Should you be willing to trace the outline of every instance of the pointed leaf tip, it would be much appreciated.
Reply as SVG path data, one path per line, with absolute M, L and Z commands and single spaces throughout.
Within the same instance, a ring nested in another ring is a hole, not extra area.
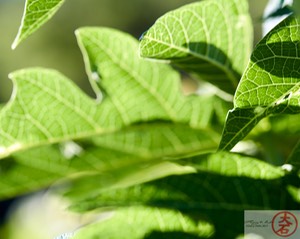
M 14 50 L 18 45 L 32 34 L 48 21 L 61 7 L 65 0 L 50 0 L 52 1 L 42 0 L 37 1 L 35 0 L 26 0 L 24 11 L 19 29 L 17 35 L 12 44 L 11 47 Z

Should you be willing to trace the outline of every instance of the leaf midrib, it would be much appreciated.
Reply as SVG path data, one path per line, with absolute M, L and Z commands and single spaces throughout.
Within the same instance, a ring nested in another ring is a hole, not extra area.
M 29 33 L 39 26 L 41 22 L 42 22 L 49 16 L 50 16 L 57 11 L 62 4 L 63 4 L 65 0 L 62 0 L 55 5 L 55 7 L 51 8 L 48 12 L 47 10 L 49 9 L 44 10 L 46 11 L 44 15 L 43 13 L 43 16 L 37 19 L 38 20 L 33 22 L 35 23 L 28 25 L 30 26 L 25 29 L 24 26 L 26 16 L 28 16 L 29 11 L 27 11 L 28 7 L 29 7 L 28 2 L 28 0 L 26 0 L 26 4 L 25 6 L 23 15 L 20 27 L 17 35 L 13 43 L 12 44 L 12 49 L 15 49 L 19 43 L 27 37 Z M 25 31 L 22 30 L 26 29 L 25 30 Z
M 228 78 L 231 82 L 234 88 L 235 87 L 236 88 L 238 84 L 238 80 L 231 71 L 226 68 L 225 65 L 220 64 L 218 61 L 215 61 L 208 57 L 204 55 L 199 54 L 191 51 L 186 48 L 181 47 L 176 45 L 167 43 L 168 42 L 161 41 L 157 39 L 150 37 L 146 35 L 144 38 L 150 41 L 156 42 L 160 44 L 164 45 L 172 49 L 178 50 L 178 51 L 186 53 L 192 55 L 193 57 L 201 59 L 206 61 L 220 69 L 226 74 Z M 148 58 L 153 58 L 156 56 L 154 55 L 150 57 Z M 159 54 L 155 54 L 158 55 L 162 54 L 161 53 L 160 51 Z
M 112 52 L 114 51 L 109 51 L 107 50 L 111 49 L 106 47 L 99 41 L 96 42 L 92 39 L 89 40 L 95 45 L 101 48 L 102 51 L 106 53 L 113 62 L 113 63 L 119 67 L 138 83 L 144 89 L 151 95 L 154 100 L 158 102 L 160 106 L 164 109 L 167 114 L 172 120 L 176 122 L 177 117 L 177 113 L 173 108 L 168 101 L 163 98 L 154 88 L 144 83 L 146 83 L 142 76 L 140 76 L 138 72 L 137 72 L 133 69 L 129 69 L 127 65 L 122 63 L 123 64 L 120 64 L 118 59 L 120 59 Z M 178 97 L 180 97 L 179 94 Z

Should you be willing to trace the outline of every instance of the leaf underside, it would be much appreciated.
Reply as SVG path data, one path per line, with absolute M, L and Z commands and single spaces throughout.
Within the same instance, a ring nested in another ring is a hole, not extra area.
M 203 1 L 191 4 L 170 12 L 159 18 L 156 22 L 141 38 L 140 51 L 141 56 L 147 58 L 152 58 L 171 61 L 175 65 L 189 72 L 196 73 L 202 80 L 206 80 L 221 88 L 221 89 L 230 93 L 234 93 L 241 75 L 246 66 L 251 49 L 252 39 L 252 27 L 248 9 L 247 1 L 229 0 L 212 0 L 210 1 Z
M 65 177 L 80 173 L 94 173 L 109 172 L 117 174 L 133 165 L 154 164 L 160 164 L 162 159 L 175 159 L 185 155 L 214 151 L 217 147 L 219 136 L 207 123 L 209 117 L 203 113 L 208 111 L 200 106 L 202 102 L 219 102 L 213 99 L 192 96 L 184 97 L 180 90 L 180 79 L 178 73 L 168 66 L 143 60 L 137 55 L 138 43 L 135 39 L 128 35 L 115 30 L 104 28 L 84 28 L 77 31 L 77 38 L 85 59 L 86 67 L 96 94 L 103 93 L 104 97 L 101 102 L 87 96 L 73 83 L 59 72 L 52 70 L 40 68 L 31 68 L 14 72 L 10 76 L 14 84 L 14 90 L 10 101 L 0 109 L 0 151 L 1 185 L 0 194 L 3 199 L 25 192 L 30 188 L 34 190 L 47 186 Z M 79 153 L 73 152 L 71 146 L 71 157 L 61 149 L 69 142 L 77 144 L 80 148 Z M 186 168 L 182 168 L 182 172 L 186 172 Z M 180 171 L 177 167 L 174 171 Z
M 192 163 L 197 169 L 198 173 L 176 176 L 171 176 L 143 184 L 133 186 L 125 189 L 121 188 L 103 191 L 97 195 L 91 194 L 89 198 L 87 194 L 81 193 L 83 184 L 80 179 L 74 184 L 74 188 L 66 195 L 73 203 L 70 209 L 81 212 L 102 208 L 107 208 L 115 212 L 110 219 L 96 223 L 79 232 L 78 236 L 88 232 L 95 236 L 101 234 L 104 229 L 107 234 L 115 235 L 116 231 L 110 227 L 119 223 L 124 223 L 128 227 L 132 227 L 118 217 L 119 213 L 127 212 L 138 213 L 137 207 L 143 212 L 143 208 L 157 212 L 163 218 L 171 213 L 176 214 L 180 212 L 186 217 L 185 221 L 200 225 L 196 231 L 180 230 L 188 233 L 195 234 L 196 238 L 205 238 L 214 233 L 215 238 L 234 238 L 242 231 L 244 210 L 258 210 L 292 208 L 296 206 L 283 183 L 282 179 L 284 172 L 281 168 L 272 166 L 259 160 L 229 153 L 219 153 L 206 156 L 198 156 L 188 159 L 188 163 Z M 132 220 L 136 219 L 146 224 L 137 227 L 144 232 L 138 238 L 142 238 L 149 233 L 155 233 L 155 228 L 144 230 L 152 225 L 151 213 L 149 212 L 149 222 L 147 217 L 133 217 L 127 217 Z M 171 233 L 182 235 L 177 230 L 173 229 L 164 230 L 162 226 L 160 233 L 165 234 L 166 238 Z M 203 223 L 209 224 L 209 231 L 205 230 Z M 162 225 L 168 226 L 176 222 L 171 221 Z M 173 220 L 179 219 L 174 215 Z M 130 235 L 124 234 L 125 239 Z M 132 224 L 135 226 L 140 224 Z
M 140 58 L 137 54 L 139 48 L 142 57 L 166 60 L 186 71 L 197 74 L 202 80 L 207 80 L 226 92 L 233 93 L 246 66 L 251 48 L 252 33 L 247 1 L 227 0 L 209 0 L 184 6 L 161 17 L 143 37 L 140 44 L 129 35 L 112 29 L 87 27 L 76 30 L 76 36 L 84 58 L 86 68 L 96 99 L 89 98 L 74 84 L 59 72 L 47 69 L 33 68 L 18 71 L 9 75 L 14 84 L 14 90 L 10 101 L 0 109 L 0 200 L 53 185 L 53 190 L 66 185 L 64 196 L 70 200 L 70 209 L 81 212 L 97 209 L 108 210 L 111 217 L 103 219 L 101 213 L 99 221 L 76 231 L 74 238 L 143 238 L 234 238 L 243 233 L 243 210 L 292 209 L 300 207 L 289 190 L 291 182 L 284 170 L 257 159 L 226 152 L 211 153 L 216 150 L 220 137 L 217 127 L 223 123 L 221 119 L 228 107 L 219 97 L 206 95 L 185 97 L 180 91 L 180 75 L 169 66 Z M 299 19 L 291 15 L 267 35 L 256 47 L 236 91 L 233 110 L 229 111 L 220 146 L 221 149 L 229 150 L 239 141 L 244 138 L 261 119 L 272 114 L 300 114 L 300 63 L 299 56 L 300 48 Z M 26 38 L 52 17 L 64 1 L 33 1 L 27 0 L 22 23 L 13 48 Z M 298 161 L 299 143 L 290 158 L 292 164 Z
M 228 113 L 227 120 L 220 145 L 220 149 L 229 150 L 238 142 L 244 138 L 263 117 L 274 114 L 300 114 L 300 58 L 299 54 L 300 50 L 300 23 L 299 18 L 293 16 L 289 16 L 260 41 L 254 50 L 249 64 L 237 89 L 234 100 L 234 109 Z
M 21 24 L 17 35 L 12 45 L 12 49 L 14 49 L 22 42 L 37 30 L 49 20 L 60 8 L 64 2 L 66 0 L 26 0 L 23 16 Z

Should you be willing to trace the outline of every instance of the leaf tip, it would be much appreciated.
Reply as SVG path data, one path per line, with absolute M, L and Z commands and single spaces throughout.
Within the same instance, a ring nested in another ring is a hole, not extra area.
M 79 35 L 80 35 L 80 28 L 79 28 L 75 30 L 74 33 L 76 37 Z
M 16 36 L 16 37 L 13 42 L 11 46 L 11 49 L 14 50 L 15 50 L 17 46 L 18 46 L 20 41 L 19 40 L 19 36 Z
M 8 78 L 12 80 L 14 77 L 14 73 L 9 73 L 8 76 Z

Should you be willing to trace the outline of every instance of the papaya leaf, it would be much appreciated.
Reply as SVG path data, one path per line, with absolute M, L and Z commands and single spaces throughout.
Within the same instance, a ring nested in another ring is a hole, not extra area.
M 140 53 L 142 57 L 159 59 L 168 61 L 184 70 L 198 74 L 201 79 L 209 81 L 225 91 L 234 93 L 242 73 L 246 67 L 251 50 L 252 38 L 252 27 L 248 9 L 247 1 L 227 0 L 211 0 L 209 1 L 203 1 L 187 5 L 173 11 L 169 12 L 157 20 L 153 26 L 142 36 L 140 46 Z
M 16 151 L 23 150 L 33 147 L 47 144 L 51 144 L 69 140 L 76 138 L 86 137 L 109 130 L 108 123 L 104 122 L 99 122 L 100 113 L 97 109 L 96 102 L 85 95 L 74 83 L 70 81 L 64 76 L 56 71 L 52 70 L 37 68 L 32 68 L 15 72 L 10 74 L 14 84 L 14 90 L 10 101 L 4 106 L 0 112 L 0 122 L 1 120 L 0 133 L 1 137 L 0 142 L 0 157 L 5 157 Z
M 0 161 L 0 173 L 1 177 L 0 186 L 0 198 L 6 198 L 22 194 L 28 191 L 28 187 L 32 191 L 47 187 L 65 178 L 70 180 L 73 176 L 89 174 L 93 175 L 102 174 L 109 175 L 111 184 L 102 178 L 87 184 L 96 189 L 103 190 L 108 188 L 121 181 L 129 175 L 134 182 L 138 182 L 144 177 L 138 176 L 133 176 L 137 170 L 146 173 L 141 169 L 147 169 L 161 164 L 163 158 L 165 163 L 159 170 L 160 174 L 155 172 L 149 173 L 145 180 L 150 180 L 159 177 L 164 173 L 166 174 L 191 172 L 192 168 L 179 167 L 175 167 L 171 164 L 167 164 L 167 159 L 174 159 L 183 155 L 208 152 L 216 148 L 218 142 L 218 138 L 212 139 L 212 132 L 192 129 L 184 125 L 172 125 L 168 123 L 147 123 L 149 124 L 136 125 L 113 133 L 74 142 L 66 142 L 56 145 L 38 147 L 14 154 L 9 158 L 4 159 Z M 99 183 L 104 184 L 99 189 Z M 93 184 L 97 182 L 98 187 Z M 79 179 L 84 183 L 84 179 Z
M 133 37 L 115 30 L 104 28 L 84 28 L 77 31 L 78 40 L 84 56 L 87 70 L 96 93 L 104 92 L 104 97 L 101 101 L 93 99 L 85 95 L 79 88 L 62 74 L 54 70 L 39 68 L 25 69 L 9 74 L 14 84 L 14 90 L 10 101 L 0 109 L 0 157 L 4 161 L 0 163 L 1 187 L 0 194 L 2 198 L 17 195 L 26 191 L 31 184 L 31 190 L 36 190 L 50 185 L 64 177 L 71 177 L 76 174 L 85 173 L 97 174 L 111 171 L 117 174 L 126 167 L 134 170 L 139 163 L 153 165 L 161 163 L 162 159 L 176 159 L 184 155 L 210 152 L 216 150 L 220 135 L 212 129 L 202 117 L 206 117 L 200 103 L 207 102 L 200 97 L 184 97 L 180 90 L 180 79 L 178 73 L 168 66 L 144 60 L 137 55 L 138 43 Z M 69 156 L 64 154 L 59 145 L 74 141 L 82 148 L 82 153 Z M 100 80 L 93 81 L 94 75 L 101 76 Z M 93 167 L 89 166 L 91 158 L 95 161 Z M 112 163 L 113 168 L 104 168 Z M 89 150 L 95 154 L 88 154 Z
M 206 238 L 213 233 L 213 228 L 207 223 L 199 223 L 178 211 L 166 209 L 140 206 L 133 206 L 135 207 L 124 208 L 117 211 L 110 217 L 90 225 L 75 232 L 74 239 L 89 238 L 104 238 L 108 236 L 112 239 L 116 239 L 121 237 L 125 239 L 141 239 L 146 238 L 150 239 L 159 238 L 182 238 L 199 239 Z M 202 231 L 198 229 L 202 227 Z
M 236 154 L 225 152 L 220 152 L 199 156 L 199 155 L 177 161 L 176 163 L 189 167 L 191 167 L 198 171 L 198 174 L 215 174 L 227 178 L 229 184 L 231 179 L 244 177 L 255 180 L 280 180 L 285 176 L 285 172 L 281 167 L 277 167 L 256 159 Z M 180 193 L 180 191 L 171 194 L 162 187 L 162 189 L 157 188 L 154 190 L 151 185 L 148 194 L 146 189 L 143 191 L 137 191 L 138 195 L 134 195 L 134 189 L 132 192 L 133 194 L 129 193 L 128 189 L 117 189 L 117 195 L 113 189 L 110 193 L 111 188 L 102 190 L 101 191 L 96 189 L 84 192 L 82 185 L 88 184 L 79 179 L 74 185 L 74 189 L 70 189 L 66 196 L 71 199 L 72 204 L 71 209 L 78 211 L 82 211 L 94 209 L 99 207 L 112 206 L 125 206 L 131 203 L 136 204 L 147 204 L 152 201 L 154 202 L 156 197 L 171 197 L 175 200 Z M 97 176 L 93 176 L 88 180 L 90 185 L 94 182 L 102 182 L 101 178 L 105 178 L 107 176 L 99 175 Z M 198 178 L 194 174 L 185 176 L 183 177 Z M 179 196 L 180 200 L 187 200 L 185 197 Z M 127 194 L 126 198 L 121 197 Z M 190 204 L 186 201 L 187 207 Z M 156 183 L 157 187 L 161 183 Z M 181 206 L 184 206 L 183 201 Z M 203 187 L 205 183 L 204 181 L 202 187 Z M 152 185 L 151 181 L 149 184 Z
M 200 172 L 207 172 L 220 174 L 224 176 L 233 177 L 246 177 L 255 179 L 266 180 L 271 180 L 280 178 L 284 177 L 285 173 L 281 167 L 271 165 L 263 161 L 259 160 L 255 158 L 243 156 L 238 154 L 225 152 L 218 152 L 212 154 L 204 155 L 200 155 L 184 159 L 182 162 L 187 165 L 193 166 Z
M 300 25 L 299 18 L 292 15 L 285 19 L 258 43 L 251 57 L 251 60 L 237 89 L 234 100 L 234 109 L 229 111 L 220 146 L 220 149 L 229 150 L 239 141 L 243 139 L 263 117 L 273 114 L 300 114 L 300 59 L 299 55 L 300 49 Z
M 66 0 L 50 0 L 52 1 L 44 0 L 26 0 L 23 16 L 21 24 L 17 35 L 12 45 L 12 49 L 14 49 L 22 42 L 48 21 L 60 8 L 64 2 Z
M 201 128 L 200 121 L 202 111 L 198 104 L 201 100 L 196 97 L 184 97 L 180 90 L 180 81 L 179 76 L 174 70 L 167 66 L 143 60 L 137 55 L 138 43 L 133 37 L 115 30 L 103 28 L 88 28 L 77 31 L 79 42 L 85 58 L 91 60 L 85 64 L 88 69 L 97 69 L 96 74 L 101 75 L 101 79 L 95 86 L 96 92 L 100 90 L 99 83 L 107 96 L 100 102 L 88 97 L 73 83 L 59 72 L 52 70 L 37 68 L 25 69 L 10 74 L 14 84 L 14 90 L 10 102 L 4 106 L 0 112 L 0 157 L 5 157 L 14 152 L 42 145 L 52 144 L 72 140 L 86 138 L 112 132 L 135 123 L 159 120 L 182 123 L 194 128 Z M 125 53 L 123 49 L 128 49 Z M 211 135 L 215 138 L 216 134 Z
M 170 162 L 158 160 L 146 161 L 134 155 L 131 155 L 105 149 L 97 150 L 89 150 L 92 151 L 76 159 L 71 162 L 62 157 L 58 158 L 57 154 L 54 149 L 44 149 L 27 152 L 21 156 L 16 156 L 14 160 L 10 159 L 0 161 L 1 176 L 0 187 L 0 196 L 1 200 L 10 198 L 46 188 L 60 188 L 66 184 L 70 183 L 75 178 L 83 179 L 83 182 L 87 182 L 84 175 L 91 175 L 101 173 L 107 177 L 103 176 L 100 181 L 93 181 L 92 188 L 97 188 L 101 185 L 101 190 L 105 190 L 117 187 L 123 187 L 137 183 L 141 183 L 170 175 L 192 173 L 196 171 L 191 167 L 181 166 Z M 47 158 L 43 155 L 48 152 Z M 33 159 L 30 156 L 40 157 Z M 89 165 L 93 161 L 95 165 Z M 97 182 L 97 185 L 93 184 Z
M 108 190 L 104 190 L 97 196 L 93 194 L 89 197 L 81 198 L 75 193 L 82 189 L 74 187 L 72 191 L 67 195 L 71 202 L 71 209 L 80 212 L 90 211 L 96 209 L 105 210 L 109 209 L 116 212 L 129 209 L 130 207 L 143 206 L 180 211 L 197 222 L 203 218 L 208 222 L 213 222 L 212 225 L 215 230 L 215 238 L 235 238 L 243 229 L 243 219 L 244 210 L 252 210 L 281 209 L 285 208 L 294 209 L 299 206 L 293 199 L 288 190 L 289 185 L 285 183 L 285 172 L 281 167 L 276 167 L 256 159 L 230 153 L 220 152 L 220 153 L 207 155 L 207 157 L 201 156 L 196 156 L 189 159 L 185 159 L 184 163 L 188 165 L 192 165 L 199 171 L 196 173 L 180 175 L 181 176 L 173 175 L 160 179 L 142 184 L 134 185 L 128 188 L 116 188 Z M 96 225 L 101 226 L 101 221 Z M 111 219 L 113 224 L 114 219 Z

